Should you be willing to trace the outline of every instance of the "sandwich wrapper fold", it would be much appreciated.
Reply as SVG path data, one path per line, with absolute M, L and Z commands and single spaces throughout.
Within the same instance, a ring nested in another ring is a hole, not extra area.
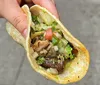
M 25 39 L 15 27 L 8 22 L 7 21 L 6 27 L 8 34 L 17 42 L 25 48 L 27 55 L 27 57 L 31 65 L 34 70 L 42 75 L 48 79 L 55 81 L 57 83 L 61 84 L 65 84 L 74 82 L 78 81 L 84 77 L 88 70 L 89 64 L 89 54 L 87 50 L 84 45 L 80 42 L 74 37 L 72 35 L 63 25 L 58 19 L 47 10 L 44 8 L 38 5 L 35 5 L 30 8 L 26 5 L 25 4 L 22 8 L 23 12 L 27 15 L 28 27 L 28 31 L 26 39 Z M 43 14 L 44 13 L 48 16 L 50 16 L 51 20 L 56 21 L 58 23 L 59 27 L 59 29 L 63 32 L 64 36 L 78 51 L 77 57 L 75 57 L 75 59 L 69 62 L 65 65 L 65 69 L 63 73 L 61 74 L 55 75 L 48 72 L 43 68 L 37 64 L 35 59 L 34 54 L 35 53 L 31 47 L 30 48 L 31 40 L 30 36 L 31 30 L 31 24 L 32 20 L 31 18 L 31 14 L 34 15 L 40 15 L 42 18 Z

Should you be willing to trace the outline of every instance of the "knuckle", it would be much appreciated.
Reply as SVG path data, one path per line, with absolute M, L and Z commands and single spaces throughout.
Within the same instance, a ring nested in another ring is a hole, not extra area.
M 15 16 L 14 15 L 13 20 L 15 27 L 18 27 L 19 23 L 21 23 L 22 22 L 20 18 L 20 16 Z
M 17 27 L 18 31 L 20 31 L 22 33 L 24 31 L 25 27 L 21 26 L 24 21 L 22 18 L 22 16 L 14 16 L 13 18 L 13 22 L 16 29 Z

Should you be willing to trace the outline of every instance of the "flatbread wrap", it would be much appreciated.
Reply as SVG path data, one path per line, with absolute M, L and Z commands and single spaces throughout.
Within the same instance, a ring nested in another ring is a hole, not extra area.
M 38 5 L 35 5 L 33 6 L 29 9 L 27 5 L 24 5 L 22 8 L 23 12 L 27 15 L 28 25 L 28 33 L 26 39 L 8 22 L 6 25 L 6 27 L 7 31 L 12 38 L 24 47 L 26 51 L 28 59 L 31 65 L 34 70 L 42 75 L 48 79 L 52 80 L 60 84 L 65 84 L 74 82 L 78 81 L 84 77 L 87 72 L 89 65 L 89 55 L 88 51 L 83 44 L 76 39 L 64 26 L 58 19 L 47 10 L 44 8 Z

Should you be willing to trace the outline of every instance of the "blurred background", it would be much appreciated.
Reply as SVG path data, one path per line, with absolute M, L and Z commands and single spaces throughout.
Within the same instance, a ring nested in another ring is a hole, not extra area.
M 99 43 L 100 45 L 100 0 L 54 0 L 56 1 L 56 5 L 59 12 L 60 18 L 62 22 L 69 31 L 86 46 L 90 53 L 90 66 L 88 71 L 85 77 L 80 81 L 72 84 L 67 84 L 70 85 L 100 85 L 100 47 Z M 48 80 L 43 77 L 32 69 L 26 56 L 25 50 L 12 39 L 7 33 L 5 27 L 6 20 L 4 19 L 0 19 L 0 85 L 59 85 L 54 82 Z

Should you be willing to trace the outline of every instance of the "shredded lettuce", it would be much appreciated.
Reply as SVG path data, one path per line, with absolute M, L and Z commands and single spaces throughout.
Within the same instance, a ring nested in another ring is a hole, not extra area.
M 40 25 L 41 24 L 36 24 L 35 27 L 35 31 L 42 31 L 43 30 Z
M 46 24 L 42 23 L 38 24 L 37 24 L 33 27 L 35 28 L 31 27 L 36 31 L 41 31 L 49 29 L 47 28 L 52 28 L 52 26 L 47 26 Z
M 32 16 L 32 21 L 36 24 L 40 24 L 38 17 L 39 16 L 34 16 L 36 15 Z
M 43 30 L 48 30 L 46 29 L 50 28 L 52 27 L 45 24 L 41 23 L 40 26 Z
M 47 25 L 51 25 L 54 20 L 51 16 L 46 13 L 42 11 L 41 10 L 40 15 L 42 19 Z
M 59 52 L 61 53 L 65 53 L 65 51 L 64 47 L 60 47 L 62 48 L 59 48 Z
M 65 46 L 69 43 L 68 42 L 66 39 L 62 38 L 61 40 L 64 46 Z
M 59 41 L 58 45 L 59 49 L 61 48 L 65 48 L 68 43 L 68 41 L 63 38 Z

